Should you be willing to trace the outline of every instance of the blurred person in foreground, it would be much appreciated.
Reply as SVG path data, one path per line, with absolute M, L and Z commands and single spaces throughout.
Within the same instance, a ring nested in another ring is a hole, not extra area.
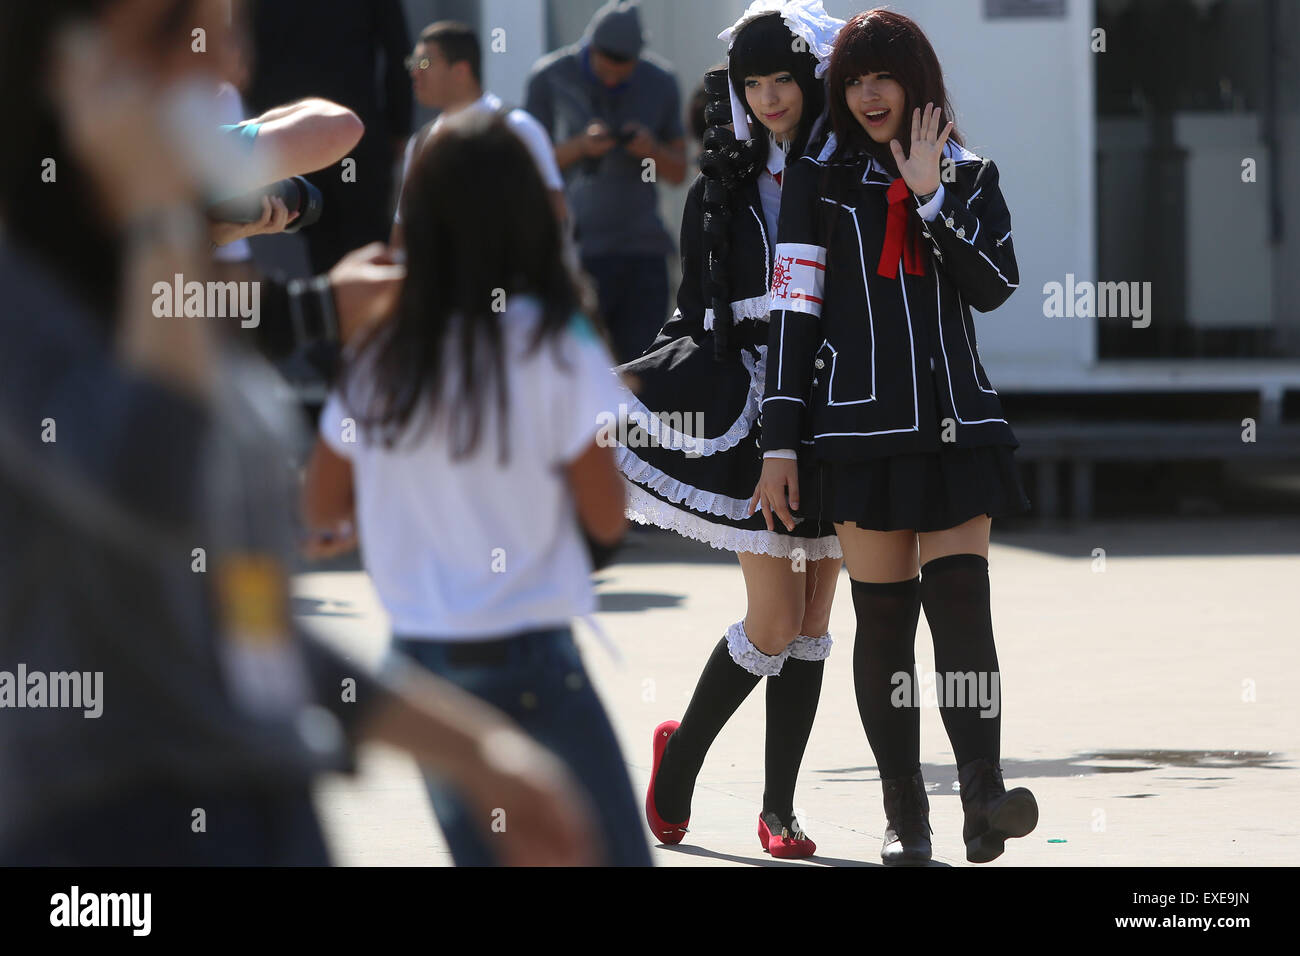
M 565 770 L 497 712 L 410 666 L 380 681 L 299 630 L 289 614 L 290 492 L 279 411 L 264 365 L 230 336 L 213 336 L 213 318 L 156 316 L 155 282 L 204 277 L 208 241 L 198 199 L 203 188 L 180 148 L 174 119 L 210 97 L 212 79 L 189 49 L 190 30 L 223 15 L 222 4 L 208 0 L 52 0 L 0 7 L 0 99 L 9 135 L 0 148 L 0 339 L 0 532 L 0 755 L 0 863 L 13 865 L 324 864 L 329 860 L 309 790 L 321 770 L 350 768 L 352 746 L 364 738 L 393 743 L 456 781 L 483 815 L 506 806 L 512 822 L 496 846 L 510 862 L 586 863 L 585 799 Z M 54 161 L 57 178 L 42 182 L 42 156 Z M 45 202 L 32 216 L 31 193 Z
M 392 623 L 396 649 L 501 710 L 562 759 L 593 798 L 601 844 L 592 847 L 608 865 L 649 865 L 649 854 L 620 747 L 573 639 L 570 620 L 596 610 L 584 532 L 600 546 L 614 545 L 624 534 L 624 494 L 611 447 L 600 440 L 601 420 L 619 401 L 610 355 L 585 313 L 584 294 L 563 259 L 560 229 L 531 155 L 506 122 L 492 113 L 469 112 L 451 119 L 415 156 L 402 200 L 409 273 L 393 320 L 379 328 L 352 359 L 325 407 L 305 486 L 304 506 L 311 525 L 357 519 L 364 561 Z M 497 846 L 483 835 L 481 808 L 466 803 L 456 781 L 429 777 L 433 806 L 458 866 L 499 863 Z
M 542 123 L 555 143 L 555 156 L 566 181 L 566 192 L 582 266 L 596 282 L 600 311 L 609 329 L 618 363 L 641 356 L 667 318 L 669 297 L 667 257 L 673 250 L 673 242 L 659 215 L 657 183 L 661 180 L 677 185 L 685 180 L 686 159 L 679 91 L 670 64 L 646 50 L 636 3 L 613 0 L 595 13 L 581 42 L 546 55 L 535 65 L 528 86 L 525 109 Z
M 407 142 L 399 185 L 405 182 L 415 151 L 450 118 L 468 110 L 498 113 L 525 144 L 537 165 L 558 219 L 563 223 L 567 217 L 563 183 L 549 135 L 537 120 L 522 109 L 507 109 L 501 99 L 482 87 L 481 46 L 477 34 L 467 25 L 452 21 L 440 21 L 425 27 L 407 63 L 415 99 L 423 106 L 441 111 L 435 119 L 414 133 Z M 402 239 L 400 201 L 395 215 L 391 244 L 400 247 Z

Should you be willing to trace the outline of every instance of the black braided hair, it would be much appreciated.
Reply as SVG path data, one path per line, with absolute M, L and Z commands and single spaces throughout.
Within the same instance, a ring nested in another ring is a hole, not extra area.
M 727 70 L 721 69 L 706 73 L 704 85 L 706 95 L 704 149 L 701 159 L 701 170 L 706 179 L 703 192 L 703 216 L 704 248 L 707 259 L 705 300 L 714 311 L 715 358 L 723 360 L 730 350 L 730 328 L 731 324 L 729 263 L 730 259 L 729 233 L 732 199 L 742 185 L 755 177 L 766 155 L 766 142 L 758 138 L 738 141 L 726 124 L 732 121 Z

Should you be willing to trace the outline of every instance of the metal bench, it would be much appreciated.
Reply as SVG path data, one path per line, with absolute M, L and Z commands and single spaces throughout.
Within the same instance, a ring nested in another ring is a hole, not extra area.
M 1071 474 L 1070 517 L 1086 521 L 1093 513 L 1093 466 L 1100 461 L 1239 460 L 1300 460 L 1300 426 L 1257 422 L 1254 442 L 1244 441 L 1241 422 L 1197 423 L 1151 421 L 1104 423 L 1072 422 L 1023 424 L 1014 427 L 1021 446 L 1016 453 L 1018 461 L 1035 463 L 1035 513 L 1044 518 L 1056 518 L 1061 512 L 1058 477 L 1060 469 L 1068 468 Z

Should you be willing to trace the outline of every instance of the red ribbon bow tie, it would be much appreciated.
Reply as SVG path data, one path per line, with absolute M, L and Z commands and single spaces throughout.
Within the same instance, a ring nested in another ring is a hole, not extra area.
M 906 274 L 924 275 L 925 271 L 920 238 L 917 230 L 909 227 L 909 210 L 905 202 L 911 194 L 904 180 L 898 177 L 887 189 L 888 209 L 885 238 L 877 270 L 879 275 L 893 279 L 898 274 L 898 262 L 902 258 Z

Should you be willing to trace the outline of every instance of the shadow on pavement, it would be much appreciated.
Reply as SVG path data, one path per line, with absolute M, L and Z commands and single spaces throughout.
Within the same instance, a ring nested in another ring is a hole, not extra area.
M 597 595 L 599 612 L 626 612 L 639 611 L 654 608 L 679 608 L 685 599 L 685 595 L 645 592 L 602 592 Z
M 1104 547 L 1107 558 L 1146 557 L 1280 555 L 1300 555 L 1300 519 L 1290 516 L 1269 517 L 1239 517 L 1207 518 L 1144 518 L 1129 520 L 1103 521 L 1054 527 L 1030 526 L 1014 529 L 994 525 L 992 535 L 993 543 L 1060 556 L 1091 560 L 1093 548 Z
M 1049 525 L 993 522 L 992 543 L 1064 557 L 1091 561 L 1093 548 L 1105 548 L 1107 558 L 1197 556 L 1300 555 L 1300 517 L 1280 515 L 1271 517 L 1245 516 L 1204 518 L 1190 517 L 1154 517 Z M 736 564 L 735 554 L 659 529 L 637 525 L 615 557 L 615 564 L 669 563 Z
M 1003 759 L 1001 763 L 1008 786 L 1021 779 L 1077 777 L 1095 774 L 1135 773 L 1158 770 L 1171 767 L 1235 770 L 1244 769 L 1295 769 L 1290 759 L 1283 752 L 1168 750 L 1111 750 L 1104 752 L 1087 752 L 1064 758 L 1031 760 Z M 928 794 L 936 796 L 957 794 L 957 771 L 954 765 L 923 765 L 921 769 Z M 819 769 L 811 772 L 825 775 L 827 782 L 879 782 L 879 773 L 873 765 L 843 768 Z M 1195 781 L 1199 783 L 1230 780 L 1230 776 L 1208 777 L 1163 777 L 1158 779 Z M 1153 794 L 1130 794 L 1136 798 Z
M 761 856 L 744 856 L 720 852 L 697 846 L 680 844 L 673 846 L 655 845 L 655 849 L 663 850 L 669 852 L 761 867 L 800 867 L 816 865 L 842 867 L 871 867 L 884 868 L 883 864 L 864 861 L 828 857 L 819 855 L 803 860 L 784 860 Z M 948 866 L 948 864 L 936 863 L 930 865 Z

